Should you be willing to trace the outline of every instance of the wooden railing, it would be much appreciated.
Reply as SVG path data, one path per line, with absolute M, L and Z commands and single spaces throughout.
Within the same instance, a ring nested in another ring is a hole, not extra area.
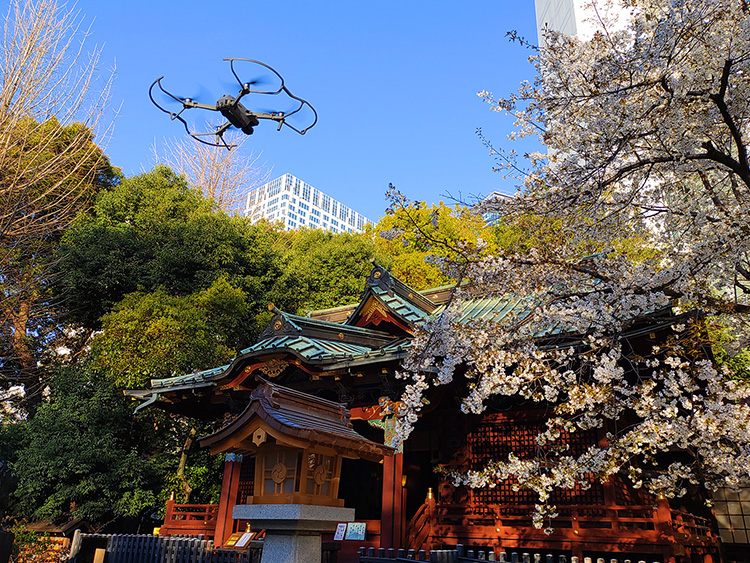
M 671 510 L 665 501 L 658 501 L 657 505 L 612 505 L 602 506 L 580 505 L 558 507 L 559 516 L 551 522 L 553 529 L 552 535 L 548 537 L 544 532 L 533 527 L 532 517 L 535 507 L 531 505 L 515 505 L 470 507 L 465 505 L 437 503 L 428 498 L 408 523 L 406 548 L 417 550 L 431 548 L 434 543 L 451 543 L 451 541 L 488 539 L 513 545 L 522 539 L 541 541 L 547 539 L 560 542 L 577 542 L 596 541 L 613 546 L 622 542 L 634 544 L 645 542 L 653 544 L 675 541 L 683 545 L 714 546 L 718 540 L 709 520 L 683 511 Z
M 598 506 L 582 506 L 572 505 L 558 508 L 558 517 L 552 521 L 552 526 L 557 529 L 571 529 L 575 531 L 584 530 L 599 530 L 603 533 L 610 532 L 614 534 L 622 534 L 630 532 L 655 532 L 659 521 L 657 509 L 650 505 L 636 505 L 620 506 L 616 505 Z M 517 505 L 513 506 L 491 506 L 496 528 L 528 528 L 532 527 L 531 517 L 535 509 L 534 505 Z
M 216 527 L 218 511 L 218 505 L 212 504 L 178 504 L 173 500 L 167 501 L 164 524 L 160 527 L 160 536 L 183 535 L 203 535 L 208 538 L 213 538 Z
M 674 510 L 670 510 L 672 525 L 675 531 L 689 536 L 698 538 L 715 537 L 715 533 L 713 530 L 712 524 L 708 519 L 694 515 L 684 511 Z
M 433 526 L 435 518 L 435 504 L 434 499 L 429 496 L 425 502 L 418 510 L 409 522 L 407 526 L 407 549 L 420 550 L 426 544 L 428 540 L 433 534 Z

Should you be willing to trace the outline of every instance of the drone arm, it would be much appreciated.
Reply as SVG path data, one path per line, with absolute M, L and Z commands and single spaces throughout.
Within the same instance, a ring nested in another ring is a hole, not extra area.
M 266 119 L 275 121 L 279 122 L 284 121 L 288 114 L 274 113 L 252 112 L 254 116 L 260 119 Z
M 183 100 L 180 100 L 186 109 L 191 108 L 196 108 L 210 110 L 214 111 L 218 111 L 218 108 L 214 105 L 200 103 L 188 98 Z
M 186 109 L 197 108 L 217 111 L 217 107 L 210 105 L 200 103 L 188 98 L 182 99 L 175 96 L 163 88 L 161 84 L 162 77 L 153 82 L 149 90 L 149 96 L 153 104 L 159 109 L 170 116 L 171 119 L 180 121 L 183 125 L 188 135 L 200 142 L 210 146 L 223 147 L 230 149 L 237 145 L 229 145 L 223 138 L 223 134 L 232 124 L 226 123 L 219 127 L 216 132 L 204 133 L 196 133 L 191 130 L 188 124 L 181 115 Z M 153 90 L 154 86 L 158 86 L 163 93 L 173 99 L 182 104 L 182 108 L 179 112 L 175 113 L 164 108 L 153 98 Z M 221 141 L 221 144 L 204 141 L 201 137 L 209 135 L 218 137 Z

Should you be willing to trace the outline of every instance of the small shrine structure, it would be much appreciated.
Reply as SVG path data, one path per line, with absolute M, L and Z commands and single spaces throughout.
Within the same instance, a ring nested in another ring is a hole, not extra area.
M 239 472 L 229 471 L 225 473 L 218 515 L 217 536 L 224 537 L 226 524 L 232 520 L 252 523 L 253 528 L 266 530 L 262 562 L 269 563 L 279 561 L 321 561 L 321 533 L 334 531 L 337 524 L 354 520 L 354 508 L 345 508 L 343 500 L 338 498 L 342 458 L 366 459 L 377 462 L 393 454 L 393 449 L 366 439 L 353 430 L 348 411 L 344 405 L 270 383 L 259 378 L 260 383 L 251 394 L 249 403 L 243 412 L 215 433 L 200 439 L 201 446 L 210 447 L 211 454 L 230 453 L 235 464 L 248 455 L 254 466 L 253 487 L 241 505 L 232 502 L 239 483 Z

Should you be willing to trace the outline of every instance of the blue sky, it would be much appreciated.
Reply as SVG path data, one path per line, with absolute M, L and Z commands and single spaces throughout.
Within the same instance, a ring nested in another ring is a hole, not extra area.
M 512 2 L 507 0 L 455 2 L 410 0 L 370 2 L 269 2 L 122 1 L 79 0 L 75 6 L 92 26 L 88 44 L 102 46 L 102 67 L 117 66 L 111 105 L 117 112 L 114 130 L 105 151 L 127 176 L 149 169 L 153 163 L 151 146 L 173 136 L 184 136 L 184 129 L 150 104 L 147 87 L 162 74 L 164 83 L 180 96 L 199 94 L 201 102 L 214 103 L 223 93 L 237 94 L 225 56 L 259 59 L 279 70 L 292 92 L 310 101 L 319 113 L 319 123 L 304 136 L 262 122 L 242 150 L 257 153 L 275 177 L 289 172 L 374 219 L 383 214 L 386 204 L 384 194 L 390 181 L 411 198 L 437 203 L 446 194 L 485 194 L 495 189 L 512 193 L 515 186 L 492 171 L 493 161 L 475 133 L 480 126 L 494 143 L 511 148 L 506 138 L 513 120 L 492 111 L 475 94 L 485 89 L 500 95 L 514 91 L 521 80 L 534 77 L 528 50 L 505 38 L 511 29 L 535 41 L 534 3 L 530 0 Z M 197 115 L 200 110 L 190 110 L 196 118 L 222 122 L 218 114 Z M 274 108 L 272 97 L 262 100 L 263 108 Z

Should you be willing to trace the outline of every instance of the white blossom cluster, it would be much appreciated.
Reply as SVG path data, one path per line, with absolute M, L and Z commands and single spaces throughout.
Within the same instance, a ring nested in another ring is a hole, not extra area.
M 620 473 L 663 498 L 682 495 L 691 482 L 709 487 L 735 486 L 750 473 L 750 390 L 712 360 L 706 327 L 708 320 L 731 327 L 739 341 L 748 342 L 747 322 L 750 281 L 742 271 L 750 253 L 750 160 L 747 141 L 750 118 L 750 12 L 746 3 L 733 0 L 627 0 L 620 3 L 630 14 L 629 25 L 606 30 L 607 20 L 588 42 L 550 32 L 536 61 L 539 77 L 505 100 L 480 93 L 496 109 L 515 116 L 518 136 L 538 135 L 549 148 L 549 155 L 535 155 L 517 197 L 485 202 L 484 212 L 498 213 L 510 226 L 531 215 L 556 226 L 554 241 L 541 235 L 531 248 L 504 250 L 462 266 L 463 283 L 450 308 L 418 333 L 403 375 L 409 384 L 403 399 L 410 413 L 401 420 L 398 438 L 407 438 L 429 387 L 448 384 L 459 376 L 468 378 L 469 392 L 462 405 L 465 412 L 480 413 L 492 401 L 522 398 L 555 407 L 546 431 L 537 438 L 541 446 L 559 441 L 561 433 L 600 428 L 607 438 L 578 456 L 561 449 L 542 458 L 496 460 L 482 470 L 451 474 L 455 483 L 476 487 L 491 486 L 511 477 L 540 496 L 535 523 L 541 527 L 556 510 L 548 503 L 553 489 L 579 486 Z M 479 296 L 512 296 L 518 303 L 505 317 L 459 320 L 462 303 Z

